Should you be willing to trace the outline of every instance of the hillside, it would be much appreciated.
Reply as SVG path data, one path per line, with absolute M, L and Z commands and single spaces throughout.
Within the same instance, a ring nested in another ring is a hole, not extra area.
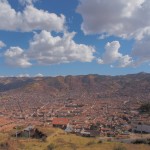
M 121 76 L 115 76 L 93 75 L 88 75 L 70 76 L 62 77 L 64 76 L 50 77 L 43 77 L 27 78 L 23 77 L 23 78 L 16 77 L 4 78 L 0 78 L 0 91 L 1 95 L 5 94 L 10 95 L 19 93 L 22 94 L 28 94 L 32 93 L 34 96 L 34 93 L 40 95 L 48 95 L 49 97 L 58 98 L 62 97 L 67 98 L 77 98 L 93 96 L 98 99 L 109 98 L 118 98 L 118 99 L 126 97 L 127 98 L 135 99 L 142 100 L 140 99 L 147 100 L 150 98 L 150 74 L 146 73 L 141 73 L 137 74 L 133 74 Z
M 90 138 L 77 136 L 73 134 L 68 134 L 63 131 L 59 129 L 47 127 L 38 127 L 41 131 L 47 134 L 47 138 L 45 141 L 37 140 L 39 139 L 18 138 L 17 141 L 15 137 L 10 137 L 11 134 L 15 132 L 16 131 L 11 131 L 7 133 L 1 133 L 0 136 L 0 150 L 24 150 L 22 149 L 29 150 L 51 150 L 49 149 L 58 150 L 92 150 L 114 150 L 115 147 L 119 147 L 119 146 L 123 147 L 124 150 L 136 150 L 134 149 L 141 150 L 149 150 L 149 145 L 139 144 L 128 144 L 115 142 L 111 142 L 110 138 L 103 140 L 99 140 L 99 138 L 98 137 L 94 138 Z

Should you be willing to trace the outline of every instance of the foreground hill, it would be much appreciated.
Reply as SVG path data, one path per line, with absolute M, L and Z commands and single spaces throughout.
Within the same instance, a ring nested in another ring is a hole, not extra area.
M 47 95 L 54 98 L 64 97 L 65 98 L 77 98 L 86 97 L 84 98 L 91 96 L 98 99 L 111 98 L 115 98 L 119 99 L 124 97 L 134 99 L 141 100 L 141 99 L 145 100 L 149 100 L 150 96 L 150 74 L 146 73 L 141 73 L 137 74 L 133 74 L 121 76 L 115 76 L 93 75 L 87 75 L 71 76 L 45 77 L 41 77 L 29 78 L 21 77 L 23 78 L 18 77 L 14 77 L 0 78 L 0 94 L 9 94 L 11 95 L 15 93 L 19 93 L 34 94 L 35 93 L 39 95 Z
M 99 139 L 99 137 L 94 138 L 90 138 L 77 136 L 74 134 L 68 134 L 66 133 L 62 130 L 54 128 L 46 127 L 38 127 L 38 129 L 44 133 L 46 133 L 47 137 L 45 141 L 42 141 L 37 139 L 19 138 L 16 141 L 16 137 L 11 137 L 10 135 L 13 133 L 15 133 L 15 130 L 9 132 L 4 134 L 5 133 L 0 133 L 0 150 L 25 150 L 71 150 L 136 150 L 134 149 L 141 150 L 149 150 L 149 145 L 139 144 L 128 144 L 115 142 L 111 142 L 110 138 L 102 140 Z

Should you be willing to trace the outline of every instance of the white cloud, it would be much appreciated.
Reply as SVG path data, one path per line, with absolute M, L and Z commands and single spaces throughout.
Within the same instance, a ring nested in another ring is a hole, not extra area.
M 0 75 L 0 78 L 5 78 L 7 76 Z
M 30 77 L 30 75 L 28 74 L 20 74 L 16 77 Z
M 29 61 L 26 55 L 22 49 L 18 47 L 10 47 L 10 48 L 6 50 L 4 54 L 6 61 L 7 64 L 12 66 L 26 68 L 24 67 L 28 67 L 32 65 Z
M 128 55 L 123 55 L 119 52 L 120 44 L 118 41 L 114 41 L 110 43 L 108 42 L 105 47 L 105 51 L 101 59 L 100 57 L 97 61 L 100 64 L 111 64 L 111 66 L 112 66 L 123 67 L 131 66 L 133 62 L 132 58 Z M 112 65 L 113 63 L 114 65 Z
M 101 40 L 105 39 L 111 35 L 106 34 L 102 34 L 97 38 Z
M 19 3 L 22 5 L 31 5 L 39 0 L 19 0 Z
M 112 0 L 114 1 L 106 0 L 80 0 L 80 3 L 77 9 L 77 12 L 81 14 L 83 18 L 83 22 L 81 27 L 85 34 L 98 34 L 107 33 L 110 35 L 114 35 L 119 37 L 141 39 L 144 34 L 146 34 L 150 35 L 150 18 L 149 20 L 150 12 L 150 1 L 148 0 Z M 149 30 L 149 32 L 146 31 Z
M 40 73 L 37 74 L 33 76 L 28 75 L 30 74 L 24 73 L 26 74 L 20 74 L 16 76 L 19 77 L 44 77 L 44 75 Z
M 28 50 L 25 51 L 19 47 L 11 47 L 5 51 L 4 55 L 6 60 L 6 63 L 13 66 L 20 67 L 30 67 L 32 64 L 29 62 L 34 62 L 35 64 L 46 65 L 56 64 L 67 63 L 76 61 L 85 62 L 90 62 L 94 59 L 94 55 L 95 50 L 93 47 L 82 44 L 77 44 L 73 39 L 75 35 L 74 31 L 71 33 L 65 32 L 62 37 L 60 36 L 52 36 L 50 32 L 44 30 L 39 33 L 35 33 L 33 40 L 30 41 Z
M 146 62 L 150 62 L 150 36 L 145 37 L 144 39 L 137 41 L 136 42 L 133 48 L 132 53 L 133 57 L 137 58 L 138 59 L 134 62 L 136 67 L 138 65 L 139 65 Z
M 44 75 L 40 73 L 39 73 L 34 76 L 36 77 L 43 77 Z
M 126 39 L 134 39 L 135 43 L 133 45 L 132 56 L 134 59 L 134 63 L 132 59 L 129 55 L 127 55 L 123 56 L 122 54 L 118 52 L 119 47 L 120 49 L 120 43 L 114 45 L 117 47 L 112 46 L 112 42 L 111 45 L 111 49 L 109 46 L 110 51 L 107 50 L 108 44 L 106 47 L 106 51 L 102 57 L 101 59 L 98 59 L 98 63 L 103 64 L 101 63 L 106 63 L 110 64 L 113 62 L 117 62 L 118 64 L 119 65 L 123 67 L 128 66 L 132 63 L 133 66 L 136 66 L 142 63 L 149 62 L 150 62 L 150 48 L 149 50 L 150 44 L 150 0 L 112 0 L 114 1 L 106 0 L 80 0 L 80 2 L 77 8 L 77 12 L 81 14 L 83 21 L 81 27 L 81 28 L 85 34 L 98 34 L 100 35 L 99 39 L 103 39 L 107 37 L 112 35 Z
M 131 57 L 128 55 L 123 55 L 125 56 L 121 56 L 118 60 L 118 67 L 124 68 L 125 67 L 133 66 L 133 61 L 132 57 Z
M 1 23 L 0 24 L 0 28 L 1 30 L 18 31 L 29 32 L 27 31 L 40 30 L 55 31 L 59 32 L 64 30 L 65 19 L 64 15 L 57 16 L 55 13 L 50 13 L 47 11 L 43 11 L 45 10 L 38 9 L 31 5 L 27 5 L 23 11 L 24 12 L 16 12 L 16 10 L 12 8 L 8 2 L 3 0 L 0 0 L 0 19 Z
M 94 58 L 93 54 L 95 51 L 93 47 L 82 44 L 77 44 L 73 39 L 75 35 L 75 33 L 74 32 L 70 33 L 63 33 L 65 34 L 61 37 L 59 36 L 53 37 L 50 32 L 45 31 L 41 31 L 41 33 L 35 35 L 33 39 L 30 43 L 29 51 L 28 56 L 29 57 L 34 60 L 35 60 L 40 64 L 53 64 L 66 63 L 76 61 L 87 62 L 91 62 Z
M 0 41 L 0 49 L 6 46 L 6 44 L 4 42 Z
M 19 55 L 23 54 L 23 50 L 21 48 L 17 47 L 12 47 L 5 52 L 5 56 L 11 58 L 18 56 L 21 56 Z

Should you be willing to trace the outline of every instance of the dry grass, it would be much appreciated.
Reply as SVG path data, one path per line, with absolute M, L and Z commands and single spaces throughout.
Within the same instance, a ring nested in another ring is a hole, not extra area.
M 48 150 L 48 145 L 52 145 L 55 147 L 54 150 L 113 150 L 114 147 L 120 143 L 108 142 L 106 142 L 98 143 L 98 139 L 94 138 L 87 138 L 78 136 L 71 134 L 67 134 L 63 131 L 59 129 L 49 128 L 40 127 L 39 130 L 40 130 L 47 134 L 48 136 L 45 142 L 40 141 L 35 139 L 21 139 L 17 140 L 14 138 L 9 138 L 9 133 L 0 133 L 0 142 L 7 142 L 11 144 L 11 150 L 15 149 L 17 146 L 17 150 Z M 150 148 L 150 146 L 146 145 L 142 145 L 126 144 L 121 144 L 128 150 L 149 150 Z M 14 145 L 14 149 L 13 147 Z

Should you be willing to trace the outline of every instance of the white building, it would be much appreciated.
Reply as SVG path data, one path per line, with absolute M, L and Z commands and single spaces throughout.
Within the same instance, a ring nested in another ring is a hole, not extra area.
M 150 125 L 142 124 L 137 124 L 139 125 L 135 125 L 135 127 L 131 130 L 135 132 L 139 132 L 150 133 Z

